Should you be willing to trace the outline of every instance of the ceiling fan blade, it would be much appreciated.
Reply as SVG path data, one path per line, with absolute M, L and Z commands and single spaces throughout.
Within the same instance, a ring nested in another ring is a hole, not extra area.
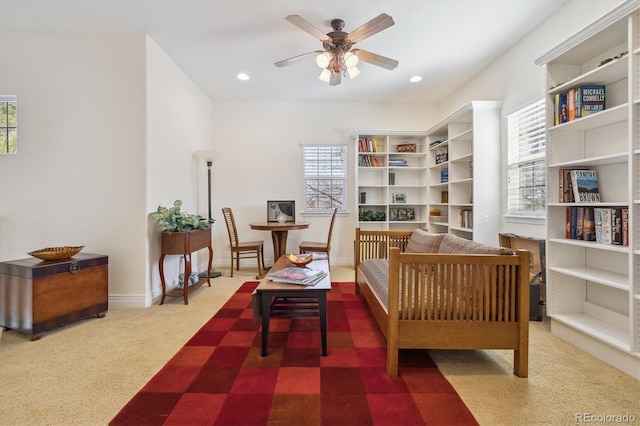
M 276 67 L 283 67 L 299 61 L 308 57 L 312 57 L 317 55 L 320 53 L 324 53 L 324 51 L 313 51 L 311 52 L 310 52 L 299 55 L 283 60 L 276 62 L 275 63 Z
M 331 73 L 329 85 L 332 86 L 336 86 L 342 83 L 341 82 L 342 73 L 338 71 L 332 71 Z
M 396 60 L 379 55 L 366 51 L 359 49 L 353 49 L 352 51 L 359 59 L 363 61 L 389 70 L 393 70 L 398 66 L 399 62 Z
M 285 19 L 289 22 L 295 25 L 306 32 L 323 42 L 330 42 L 331 40 L 329 36 L 321 31 L 299 15 L 288 15 Z
M 347 38 L 352 44 L 358 43 L 367 38 L 395 24 L 391 16 L 384 13 L 366 23 L 359 27 L 355 30 L 350 33 Z

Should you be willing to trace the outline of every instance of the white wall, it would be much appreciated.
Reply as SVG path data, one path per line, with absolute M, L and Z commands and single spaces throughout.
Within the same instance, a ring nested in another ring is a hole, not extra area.
M 211 101 L 182 71 L 151 38 L 146 37 L 146 125 L 147 129 L 146 160 L 146 187 L 145 212 L 155 211 L 159 205 L 172 206 L 175 199 L 183 201 L 182 210 L 189 213 L 207 215 L 206 199 L 206 164 L 195 159 L 194 152 L 211 149 L 212 143 L 212 122 L 213 114 Z M 158 261 L 160 254 L 160 233 L 151 220 L 148 226 L 149 248 L 148 267 L 144 282 L 148 283 L 145 290 L 147 306 L 162 293 L 158 269 Z M 181 256 L 168 256 L 165 260 L 165 275 L 168 284 L 173 285 L 177 277 L 181 263 Z M 203 254 L 205 269 L 208 253 L 205 249 L 193 256 L 193 266 L 198 264 L 198 254 Z
M 265 263 L 270 263 L 273 256 L 271 237 L 268 232 L 251 230 L 248 223 L 266 220 L 267 200 L 296 200 L 296 219 L 311 222 L 310 229 L 289 232 L 288 251 L 296 251 L 301 239 L 320 241 L 326 240 L 330 216 L 301 216 L 303 191 L 300 143 L 348 144 L 349 148 L 349 186 L 348 203 L 349 215 L 337 215 L 332 244 L 332 264 L 352 264 L 357 211 L 354 205 L 354 142 L 351 136 L 354 129 L 425 130 L 430 118 L 435 116 L 435 109 L 425 104 L 419 105 L 338 103 L 324 104 L 294 103 L 240 103 L 214 103 L 213 137 L 215 150 L 221 151 L 221 158 L 213 165 L 213 213 L 216 220 L 214 227 L 214 264 L 228 266 L 230 258 L 227 233 L 221 213 L 221 207 L 232 207 L 241 240 L 265 240 Z M 253 260 L 246 260 L 246 265 L 253 265 Z
M 535 60 L 581 29 L 624 2 L 620 0 L 571 0 L 566 3 L 551 17 L 527 35 L 508 51 L 448 97 L 438 108 L 444 116 L 453 112 L 471 100 L 501 100 L 503 116 L 537 98 L 542 98 L 545 92 L 545 71 L 543 67 L 534 64 Z M 509 232 L 541 238 L 545 237 L 544 222 L 534 224 L 502 220 L 501 224 L 501 232 Z M 499 161 L 502 166 L 502 214 L 506 213 L 507 205 L 506 195 L 507 171 L 505 166 L 507 157 L 506 124 L 503 119 L 502 130 L 502 157 Z
M 172 204 L 175 199 L 183 199 L 185 211 L 197 212 L 200 188 L 197 181 L 205 179 L 204 167 L 195 161 L 193 152 L 211 147 L 212 103 L 149 37 L 139 34 L 0 31 L 0 55 L 2 59 L 0 93 L 18 95 L 19 143 L 17 156 L 0 156 L 0 260 L 25 258 L 27 252 L 48 246 L 85 245 L 84 252 L 109 255 L 109 301 L 112 306 L 147 306 L 161 293 L 158 272 L 159 234 L 146 215 L 161 205 Z M 179 257 L 168 257 L 166 264 L 166 273 L 177 276 Z
M 144 287 L 146 238 L 144 159 L 145 120 L 144 51 L 144 36 L 132 34 L 112 34 L 0 31 L 0 57 L 2 61 L 0 80 L 0 93 L 18 95 L 18 155 L 0 157 L 0 260 L 27 258 L 27 252 L 49 246 L 85 245 L 84 252 L 109 255 L 110 293 L 126 293 L 142 291 Z

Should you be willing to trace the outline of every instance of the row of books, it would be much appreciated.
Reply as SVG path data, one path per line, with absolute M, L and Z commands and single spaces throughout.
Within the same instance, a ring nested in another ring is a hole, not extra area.
M 598 243 L 629 246 L 628 229 L 628 208 L 610 208 L 606 207 L 600 208 L 575 206 L 566 208 L 566 226 L 565 237 L 569 239 L 574 239 L 588 241 L 594 241 Z
M 597 174 L 595 170 L 587 169 L 559 169 L 559 202 L 600 202 L 600 198 Z
M 358 151 L 361 152 L 378 152 L 378 149 L 377 144 L 375 140 L 371 138 L 360 138 L 359 140 Z
M 461 228 L 472 229 L 473 227 L 473 210 L 469 209 L 461 209 L 459 212 L 459 217 L 458 224 Z
M 557 93 L 554 97 L 554 124 L 557 125 L 567 122 L 599 112 L 605 109 L 605 104 L 606 90 L 604 85 L 585 85 L 576 88 L 570 89 L 565 93 Z
M 358 158 L 358 162 L 360 167 L 380 167 L 382 166 L 382 162 L 375 156 L 369 155 L 360 155 Z
M 316 270 L 306 267 L 288 266 L 276 272 L 268 274 L 267 277 L 270 281 L 285 283 L 296 284 L 308 286 L 312 286 L 316 284 L 326 277 L 327 273 L 321 270 Z

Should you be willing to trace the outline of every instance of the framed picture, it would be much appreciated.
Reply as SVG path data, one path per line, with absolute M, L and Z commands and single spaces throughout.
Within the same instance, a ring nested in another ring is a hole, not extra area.
M 398 204 L 402 203 L 402 204 L 406 203 L 406 194 L 404 193 L 393 193 L 392 196 L 392 201 L 394 204 Z
M 389 209 L 389 220 L 392 221 L 396 221 L 398 220 L 399 208 L 395 208 L 393 207 Z
M 390 221 L 416 221 L 415 210 L 413 207 L 403 208 L 391 207 L 389 210 Z
M 295 222 L 295 201 L 267 201 L 267 222 Z

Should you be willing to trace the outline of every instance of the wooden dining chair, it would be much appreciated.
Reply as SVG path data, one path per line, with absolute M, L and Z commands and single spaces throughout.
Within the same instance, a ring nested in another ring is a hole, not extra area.
M 331 246 L 332 234 L 334 226 L 335 220 L 338 210 L 338 208 L 335 208 L 331 219 L 328 235 L 327 241 L 325 242 L 302 241 L 299 246 L 299 253 L 316 252 L 322 252 L 327 253 L 327 259 L 329 266 L 330 264 L 329 259 Z
M 225 206 L 222 210 L 228 233 L 231 255 L 231 277 L 233 277 L 234 265 L 234 259 L 236 263 L 236 270 L 239 271 L 240 261 L 241 258 L 251 258 L 255 257 L 257 259 L 258 275 L 262 275 L 262 271 L 265 267 L 264 260 L 263 241 L 258 241 L 240 242 L 239 239 L 235 221 L 231 208 Z

